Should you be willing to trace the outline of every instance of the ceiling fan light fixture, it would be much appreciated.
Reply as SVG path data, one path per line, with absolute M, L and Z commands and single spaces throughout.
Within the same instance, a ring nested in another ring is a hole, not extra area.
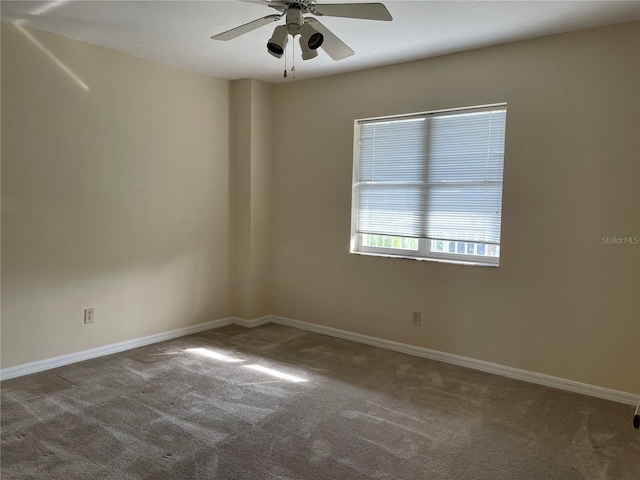
M 320 32 L 312 25 L 308 23 L 304 23 L 300 29 L 301 40 L 300 41 L 302 46 L 303 41 L 309 49 L 314 50 L 318 49 L 323 43 L 324 39 L 324 35 Z
M 300 47 L 301 47 L 302 57 L 303 60 L 308 60 L 314 58 L 318 56 L 318 50 L 309 48 L 308 42 L 301 36 L 299 39 Z
M 274 32 L 270 40 L 268 41 L 267 46 L 269 53 L 277 58 L 280 58 L 284 52 L 288 39 L 288 31 L 286 26 L 282 25 L 275 28 Z

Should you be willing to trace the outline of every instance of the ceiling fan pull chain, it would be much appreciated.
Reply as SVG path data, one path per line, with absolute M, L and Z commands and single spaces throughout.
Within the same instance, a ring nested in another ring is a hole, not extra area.
M 287 50 L 286 45 L 285 43 L 284 50 L 284 54 L 285 66 L 283 74 L 284 79 L 285 78 L 287 78 Z
M 295 42 L 296 41 L 292 42 L 292 66 L 291 70 L 293 79 L 295 79 Z

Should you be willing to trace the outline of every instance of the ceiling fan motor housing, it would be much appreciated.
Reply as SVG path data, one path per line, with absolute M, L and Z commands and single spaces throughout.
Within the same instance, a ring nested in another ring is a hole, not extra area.
M 303 13 L 299 6 L 293 5 L 287 9 L 286 14 L 286 25 L 288 30 L 290 34 L 294 36 L 299 33 L 300 29 L 304 22 Z
M 319 32 L 311 25 L 307 22 L 303 16 L 304 9 L 302 5 L 297 4 L 293 4 L 286 10 L 286 28 L 291 36 L 301 35 L 302 39 L 301 41 L 311 50 L 316 50 L 322 45 L 324 38 L 323 34 Z

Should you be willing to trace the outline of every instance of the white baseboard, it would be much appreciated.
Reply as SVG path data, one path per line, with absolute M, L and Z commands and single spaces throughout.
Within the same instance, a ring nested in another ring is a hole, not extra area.
M 640 395 L 633 394 L 543 374 L 474 359 L 462 356 L 410 345 L 315 324 L 278 316 L 271 316 L 271 322 L 317 333 L 379 347 L 399 352 L 457 365 L 528 382 L 613 401 L 631 405 L 636 405 L 640 399 Z
M 234 323 L 245 322 L 243 320 L 230 317 L 172 330 L 166 332 L 107 345 L 101 347 L 33 362 L 10 367 L 0 370 L 0 380 L 6 380 L 51 369 L 70 364 L 103 356 L 128 350 L 204 331 L 229 325 Z
M 232 323 L 234 324 L 245 327 L 251 328 L 263 325 L 269 323 L 273 323 L 271 314 L 266 316 L 261 317 L 254 319 L 250 320 L 234 317 Z
M 82 361 L 128 350 L 151 344 L 233 324 L 251 328 L 270 323 L 278 324 L 387 349 L 403 353 L 448 363 L 537 384 L 631 405 L 636 405 L 640 399 L 638 395 L 583 383 L 461 356 L 383 339 L 275 315 L 269 315 L 250 320 L 234 317 L 230 317 L 117 343 L 79 352 L 6 368 L 0 371 L 0 380 L 5 380 L 39 372 Z

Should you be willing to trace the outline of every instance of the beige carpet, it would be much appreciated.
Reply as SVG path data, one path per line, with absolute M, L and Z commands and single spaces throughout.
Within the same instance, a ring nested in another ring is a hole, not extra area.
M 244 479 L 248 480 L 323 479 L 401 479 L 502 480 L 640 479 L 640 436 L 630 423 L 633 407 L 561 391 L 282 326 L 270 325 L 252 329 L 232 326 L 3 382 L 1 479 Z

